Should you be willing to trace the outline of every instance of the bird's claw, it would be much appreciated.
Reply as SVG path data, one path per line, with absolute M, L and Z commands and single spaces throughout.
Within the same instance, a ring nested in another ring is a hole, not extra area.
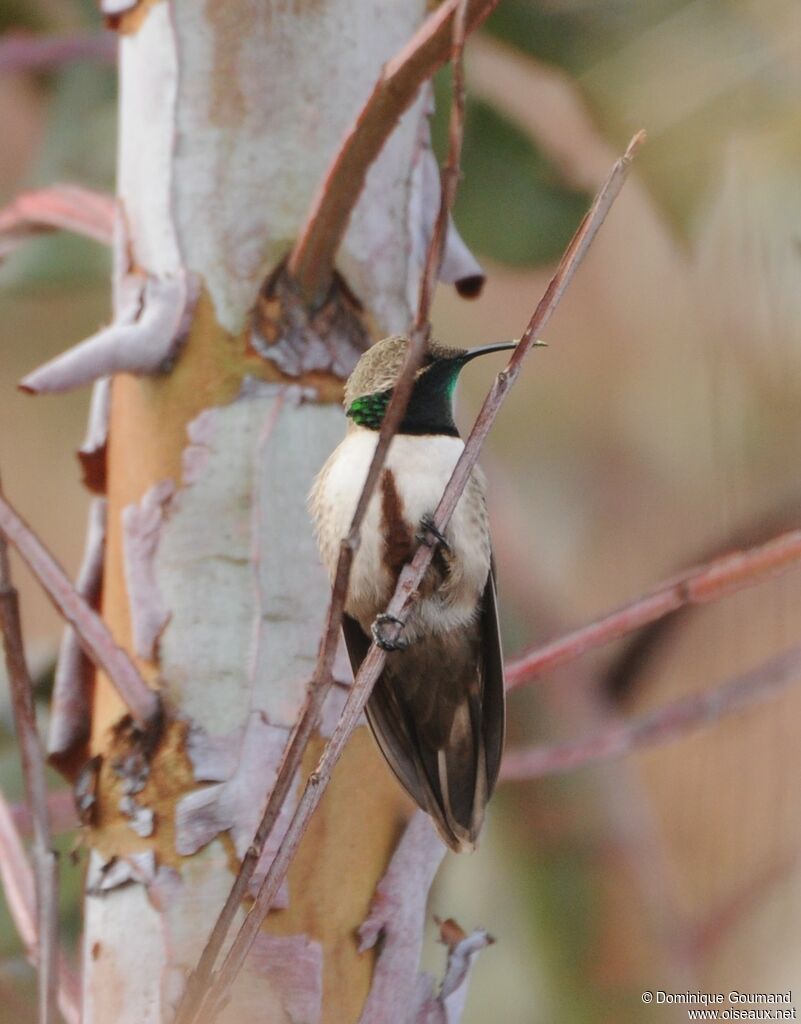
M 432 546 L 431 536 L 436 540 L 445 550 L 450 551 L 450 546 L 444 535 L 437 526 L 432 515 L 425 513 L 420 521 L 419 530 L 416 536 L 417 541 L 430 547 Z
M 400 636 L 393 640 L 385 636 L 382 627 L 388 624 L 396 625 L 402 628 L 405 624 L 401 619 L 388 613 L 382 613 L 376 617 L 371 626 L 371 631 L 373 639 L 379 648 L 387 652 L 404 651 L 409 645 L 409 641 Z

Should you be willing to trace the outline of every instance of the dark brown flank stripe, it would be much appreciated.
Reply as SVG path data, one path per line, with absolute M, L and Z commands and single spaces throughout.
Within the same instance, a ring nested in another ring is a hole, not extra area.
M 384 562 L 390 573 L 392 580 L 395 581 L 404 565 L 411 559 L 416 546 L 416 540 L 405 518 L 403 502 L 398 492 L 392 470 L 384 469 L 381 481 L 382 507 L 382 526 L 384 545 Z M 442 585 L 449 572 L 447 553 L 442 548 L 438 547 L 431 564 L 419 588 L 420 597 L 429 597 Z
M 384 542 L 384 560 L 394 580 L 413 553 L 413 539 L 404 517 L 403 504 L 397 490 L 393 473 L 390 469 L 384 469 L 381 480 L 382 508 L 382 530 Z

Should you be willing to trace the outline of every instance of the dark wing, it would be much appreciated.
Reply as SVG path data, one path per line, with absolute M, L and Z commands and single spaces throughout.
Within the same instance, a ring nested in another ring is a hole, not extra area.
M 400 782 L 418 804 L 427 809 L 424 793 L 420 789 L 415 768 L 402 753 L 409 748 L 412 739 L 406 732 L 402 710 L 394 699 L 392 688 L 385 684 L 386 669 L 375 685 L 366 709 L 368 721 L 374 736 L 385 758 Z M 356 620 L 344 613 L 343 618 L 343 633 L 354 677 L 357 673 L 369 649 L 371 643 Z
M 347 614 L 343 614 L 342 629 L 354 677 L 358 671 L 371 645 L 370 639 L 366 636 L 358 622 Z
M 497 610 L 497 593 L 495 567 L 493 560 L 482 600 L 481 626 L 483 657 L 482 723 L 487 767 L 488 797 L 492 795 L 498 776 L 502 757 L 505 734 L 505 688 L 499 618 Z
M 473 848 L 483 821 L 486 804 L 497 780 L 503 744 L 505 707 L 502 660 L 496 605 L 494 573 L 491 569 L 484 592 L 480 616 L 474 622 L 446 636 L 421 638 L 405 651 L 392 653 L 367 705 L 367 717 L 376 740 L 395 775 L 416 802 L 432 816 L 444 840 L 456 851 Z M 342 627 L 355 674 L 371 644 L 357 623 L 346 616 Z

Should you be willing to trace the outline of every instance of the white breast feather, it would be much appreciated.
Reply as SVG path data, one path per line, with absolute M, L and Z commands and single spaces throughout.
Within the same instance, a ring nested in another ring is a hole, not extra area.
M 473 616 L 489 571 L 490 552 L 483 475 L 475 470 L 446 532 L 452 557 L 449 581 L 432 600 L 417 602 L 410 627 L 447 630 Z M 377 441 L 377 432 L 353 427 L 329 459 L 314 482 L 309 502 L 322 558 L 331 576 L 335 571 L 340 541 L 348 532 Z M 399 435 L 393 439 L 385 466 L 391 470 L 404 508 L 404 516 L 414 533 L 423 515 L 433 513 L 464 446 L 461 438 Z M 354 560 L 349 590 L 348 611 L 364 625 L 386 607 L 394 585 L 383 563 L 383 538 L 381 532 L 381 495 L 373 494 L 362 530 L 362 542 Z

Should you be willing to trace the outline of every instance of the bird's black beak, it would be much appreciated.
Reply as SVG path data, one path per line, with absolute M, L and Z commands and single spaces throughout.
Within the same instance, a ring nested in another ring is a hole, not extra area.
M 515 349 L 518 343 L 517 339 L 510 341 L 484 346 L 472 349 L 465 353 L 461 358 L 462 363 L 466 363 L 479 356 L 495 352 Z

